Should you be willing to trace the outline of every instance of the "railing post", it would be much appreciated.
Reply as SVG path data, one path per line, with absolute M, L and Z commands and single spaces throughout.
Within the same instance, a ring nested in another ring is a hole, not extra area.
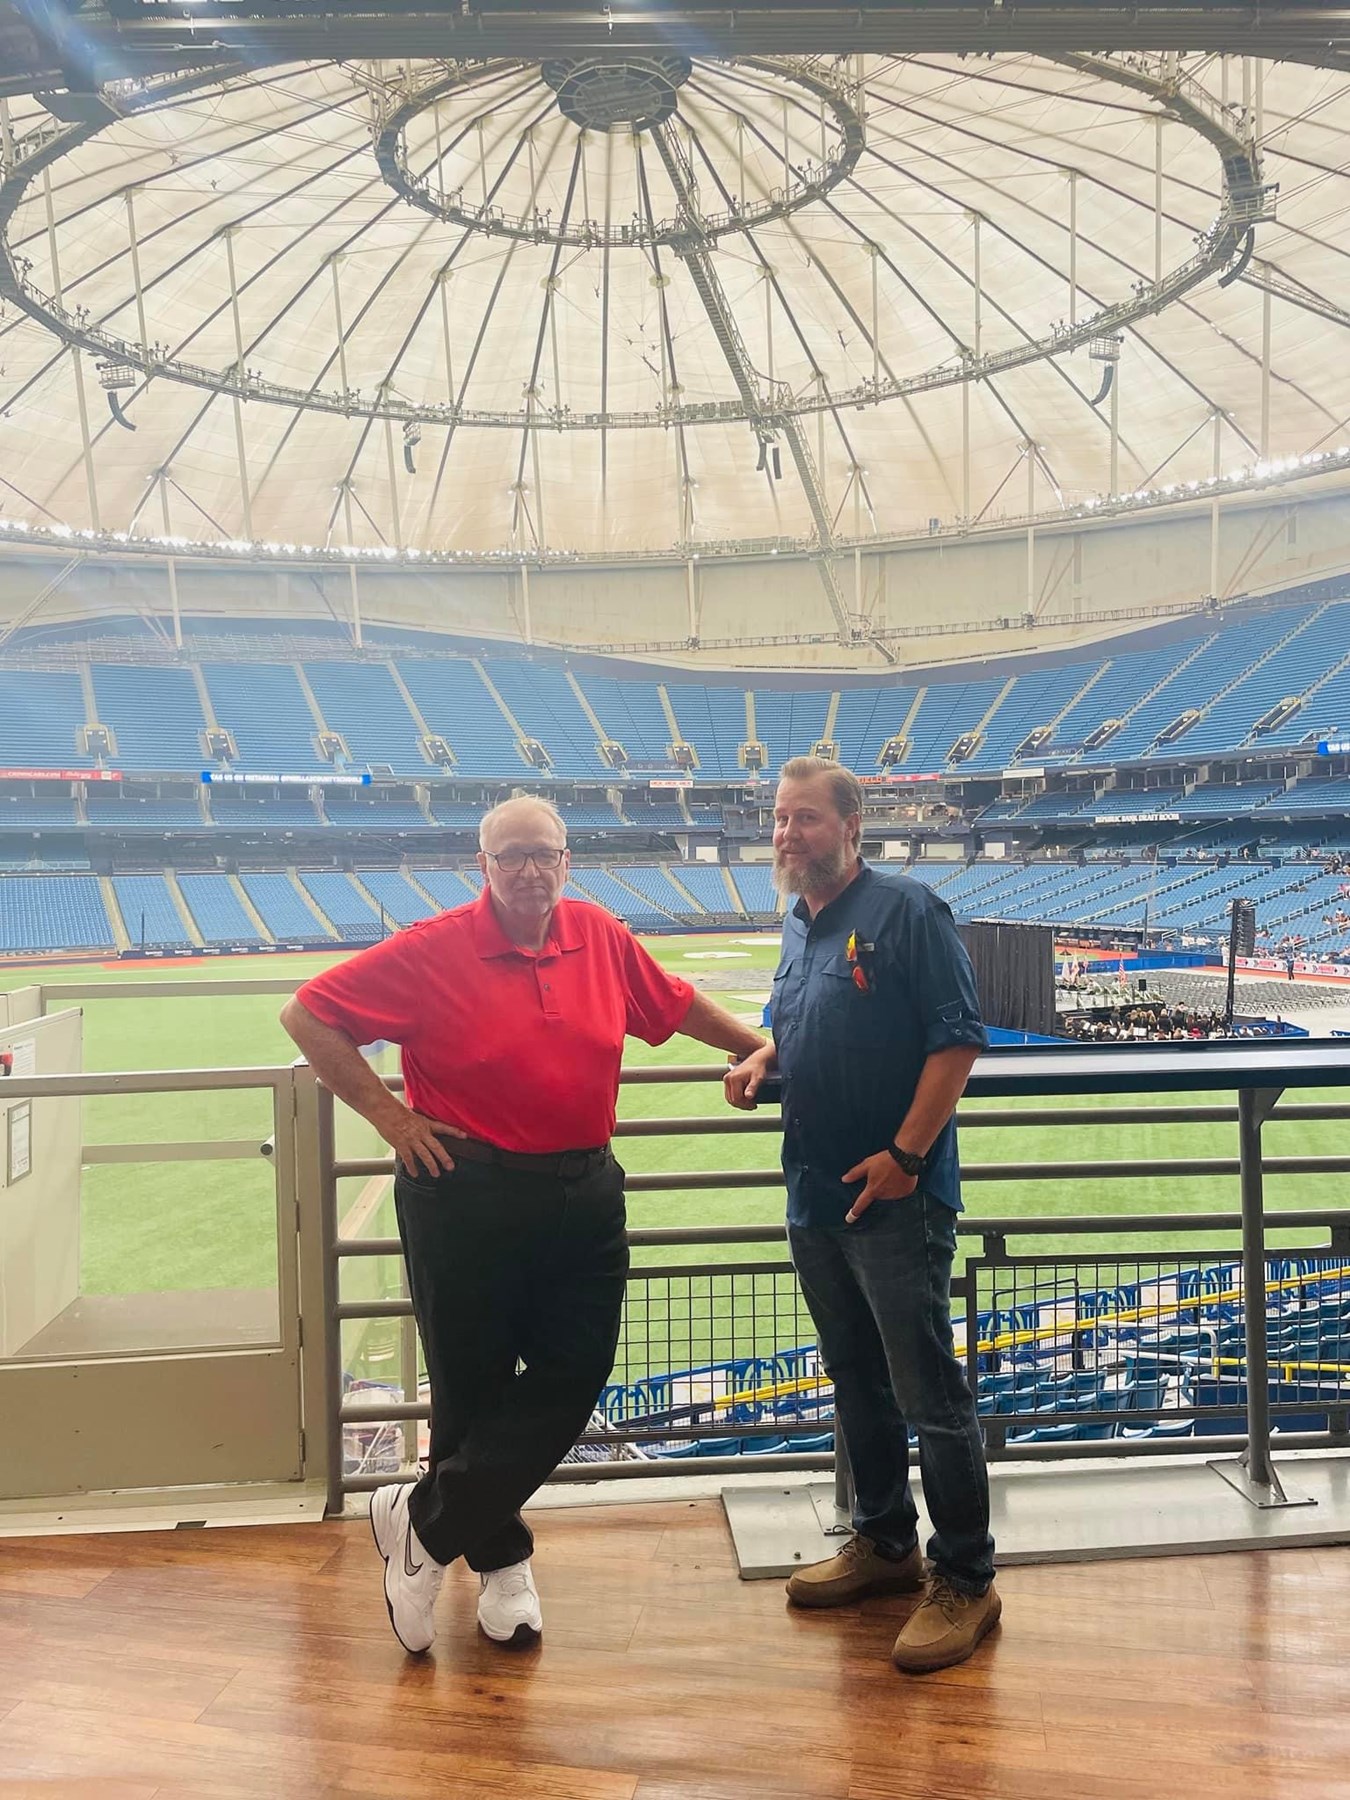
M 1284 1497 L 1270 1455 L 1269 1369 L 1266 1323 L 1266 1275 L 1262 1146 L 1262 1123 L 1278 1100 L 1281 1090 L 1243 1089 L 1239 1092 L 1239 1142 L 1243 1280 L 1247 1390 L 1248 1447 L 1242 1459 L 1251 1484 L 1270 1489 L 1277 1497 Z
M 291 1067 L 294 1114 L 293 1150 L 299 1239 L 302 1387 L 306 1451 L 305 1478 L 324 1481 L 326 1489 L 325 1513 L 341 1509 L 340 1421 L 335 1464 L 333 1429 L 341 1403 L 340 1328 L 334 1318 L 337 1268 L 331 1221 L 335 1216 L 321 1145 L 320 1120 L 324 1098 L 331 1121 L 331 1096 L 322 1091 L 312 1068 L 300 1058 Z
M 1269 1366 L 1266 1324 L 1266 1272 L 1262 1138 L 1262 1126 L 1280 1099 L 1283 1088 L 1241 1088 L 1238 1095 L 1240 1187 L 1242 1232 L 1244 1339 L 1247 1393 L 1247 1447 L 1236 1464 L 1210 1464 L 1226 1480 L 1255 1505 L 1262 1508 L 1316 1503 L 1287 1494 L 1274 1468 L 1270 1450 Z
M 344 1509 L 343 1386 L 342 1325 L 337 1315 L 340 1296 L 340 1262 L 338 1252 L 338 1216 L 336 1187 L 334 1098 L 331 1092 L 316 1081 L 314 1085 L 315 1111 L 315 1143 L 320 1211 L 320 1239 L 322 1255 L 322 1295 L 325 1355 L 325 1435 L 327 1450 L 327 1495 L 326 1516 L 340 1517 Z

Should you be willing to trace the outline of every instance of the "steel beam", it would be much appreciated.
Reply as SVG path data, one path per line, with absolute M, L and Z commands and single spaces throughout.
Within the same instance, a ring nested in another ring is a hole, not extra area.
M 670 246 L 688 271 L 751 424 L 762 447 L 770 444 L 781 434 L 788 447 L 814 523 L 819 554 L 815 560 L 842 642 L 851 641 L 852 625 L 832 561 L 835 545 L 829 512 L 800 417 L 776 415 L 771 397 L 763 388 L 710 255 L 701 222 L 693 173 L 676 136 L 666 124 L 657 124 L 648 134 L 657 150 L 677 198 L 681 230 Z
M 546 4 L 501 11 L 488 0 L 467 9 L 406 12 L 373 5 L 359 16 L 336 12 L 286 16 L 155 17 L 152 11 L 113 22 L 68 19 L 55 5 L 31 0 L 54 61 L 106 80 L 187 66 L 200 58 L 204 26 L 214 49 L 228 49 L 260 67 L 312 56 L 317 36 L 333 59 L 549 55 L 680 48 L 703 57 L 758 54 L 1053 53 L 1070 44 L 1082 49 L 1205 52 L 1331 64 L 1350 53 L 1350 8 L 1281 2 L 1214 5 L 1192 0 L 1133 6 L 1085 3 L 972 6 L 961 0 L 870 0 L 867 6 L 687 3 L 681 6 Z M 20 74 L 3 83 L 3 92 L 29 92 L 38 79 Z

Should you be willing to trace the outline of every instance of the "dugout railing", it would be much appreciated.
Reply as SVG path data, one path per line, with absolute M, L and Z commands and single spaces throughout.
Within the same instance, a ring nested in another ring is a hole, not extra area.
M 991 1459 L 1036 1461 L 1236 1451 L 1252 1498 L 1279 1494 L 1271 1444 L 1290 1449 L 1350 1446 L 1350 1206 L 1339 1183 L 1328 1206 L 1266 1209 L 1266 1177 L 1336 1178 L 1350 1174 L 1350 1155 L 1265 1153 L 1263 1126 L 1350 1120 L 1350 1103 L 1338 1096 L 1287 1101 L 1287 1092 L 1350 1089 L 1350 1044 L 1307 1041 L 990 1051 L 976 1064 L 960 1114 L 968 1211 L 958 1222 L 961 1269 L 953 1285 L 958 1338 L 980 1405 Z M 810 1322 L 795 1285 L 782 1225 L 632 1229 L 634 1256 L 615 1380 L 560 1482 L 832 1467 L 830 1381 L 814 1361 Z M 417 1427 L 427 1419 L 407 1290 L 381 1298 L 349 1296 L 343 1274 L 366 1258 L 398 1259 L 396 1238 L 343 1236 L 339 1229 L 339 1183 L 391 1174 L 391 1158 L 341 1158 L 334 1152 L 334 1101 L 306 1069 L 297 1071 L 299 1183 L 316 1176 L 323 1240 L 329 1509 L 406 1471 L 415 1459 Z M 1232 1179 L 1239 1209 L 987 1218 L 978 1205 L 984 1184 L 1204 1179 Z M 1011 1162 L 981 1161 L 979 1135 L 990 1128 L 1065 1132 L 1088 1125 L 1152 1127 L 1234 1125 L 1234 1155 Z M 376 1319 L 401 1321 L 401 1389 L 396 1399 L 346 1391 L 343 1329 Z M 749 1114 L 621 1120 L 617 1148 L 630 1139 L 777 1132 L 777 1108 Z M 630 1174 L 630 1195 L 782 1187 L 777 1169 Z M 627 1087 L 720 1082 L 720 1068 L 697 1066 L 625 1070 Z M 1160 1234 L 1221 1240 L 1218 1245 L 1157 1249 Z M 367 1450 L 381 1431 L 395 1456 L 375 1468 Z M 1058 1106 L 1031 1103 L 1105 1098 L 1113 1103 Z M 1107 1240 L 1075 1253 L 1072 1239 Z

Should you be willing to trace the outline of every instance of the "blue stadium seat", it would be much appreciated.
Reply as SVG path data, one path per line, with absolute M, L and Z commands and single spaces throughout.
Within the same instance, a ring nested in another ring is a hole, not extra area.
M 227 876 L 220 874 L 185 874 L 178 877 L 180 888 L 205 943 L 218 945 L 262 943 L 266 941 L 243 907 Z
M 114 949 L 116 940 L 97 879 L 87 876 L 0 876 L 0 949 L 16 952 L 51 951 L 67 949 Z
M 387 925 L 346 874 L 328 871 L 309 872 L 300 871 L 299 880 L 344 941 L 356 943 L 375 942 L 387 933 Z
M 383 906 L 387 915 L 396 925 L 403 926 L 434 915 L 435 910 L 400 872 L 387 871 L 358 871 L 359 878 L 378 904 Z
M 442 909 L 447 910 L 470 903 L 478 897 L 480 886 L 476 872 L 471 876 L 447 869 L 418 869 L 411 870 L 413 877 L 432 897 Z
M 170 773 L 202 766 L 204 753 L 201 736 L 206 724 L 191 670 L 179 667 L 142 667 L 114 664 L 92 665 L 91 676 L 99 722 L 111 728 L 117 745 L 113 763 L 124 770 Z
M 400 674 L 432 733 L 445 739 L 457 759 L 455 774 L 470 776 L 511 774 L 520 777 L 529 769 L 516 736 L 471 661 L 455 658 L 418 660 L 410 657 L 400 663 Z
M 133 945 L 151 948 L 181 949 L 190 946 L 192 940 L 178 912 L 162 875 L 113 876 L 113 885 L 125 927 Z
M 384 766 L 397 775 L 426 775 L 429 767 L 416 746 L 420 731 L 402 696 L 390 667 L 382 663 L 306 662 L 303 670 L 328 728 L 343 735 L 354 765 Z
M 201 669 L 218 725 L 233 732 L 241 768 L 262 773 L 301 774 L 332 769 L 319 755 L 316 743 L 318 727 L 311 713 L 295 669 L 287 664 L 205 663 Z
M 740 862 L 728 866 L 734 883 L 741 897 L 745 911 L 757 921 L 777 921 L 779 898 L 770 868 L 766 865 Z
M 19 671 L 0 670 L 0 767 L 69 768 L 78 754 L 78 731 L 87 722 L 79 673 L 23 669 Z
M 241 873 L 239 879 L 252 904 L 278 943 L 310 943 L 331 941 L 330 937 L 304 903 L 285 875 L 272 873 Z

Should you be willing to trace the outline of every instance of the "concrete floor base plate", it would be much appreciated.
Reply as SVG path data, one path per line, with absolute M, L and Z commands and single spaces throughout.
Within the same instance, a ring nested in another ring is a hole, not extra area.
M 1290 1504 L 1270 1504 L 1230 1476 L 1239 1465 L 1192 1460 L 1048 1469 L 1042 1465 L 991 1470 L 991 1521 L 1000 1565 L 1244 1550 L 1350 1542 L 1350 1457 L 1312 1452 L 1280 1458 L 1278 1473 Z M 840 1545 L 832 1481 L 728 1488 L 721 1494 L 743 1580 L 779 1578 L 834 1554 Z M 926 1520 L 921 1519 L 921 1543 L 926 1539 Z

